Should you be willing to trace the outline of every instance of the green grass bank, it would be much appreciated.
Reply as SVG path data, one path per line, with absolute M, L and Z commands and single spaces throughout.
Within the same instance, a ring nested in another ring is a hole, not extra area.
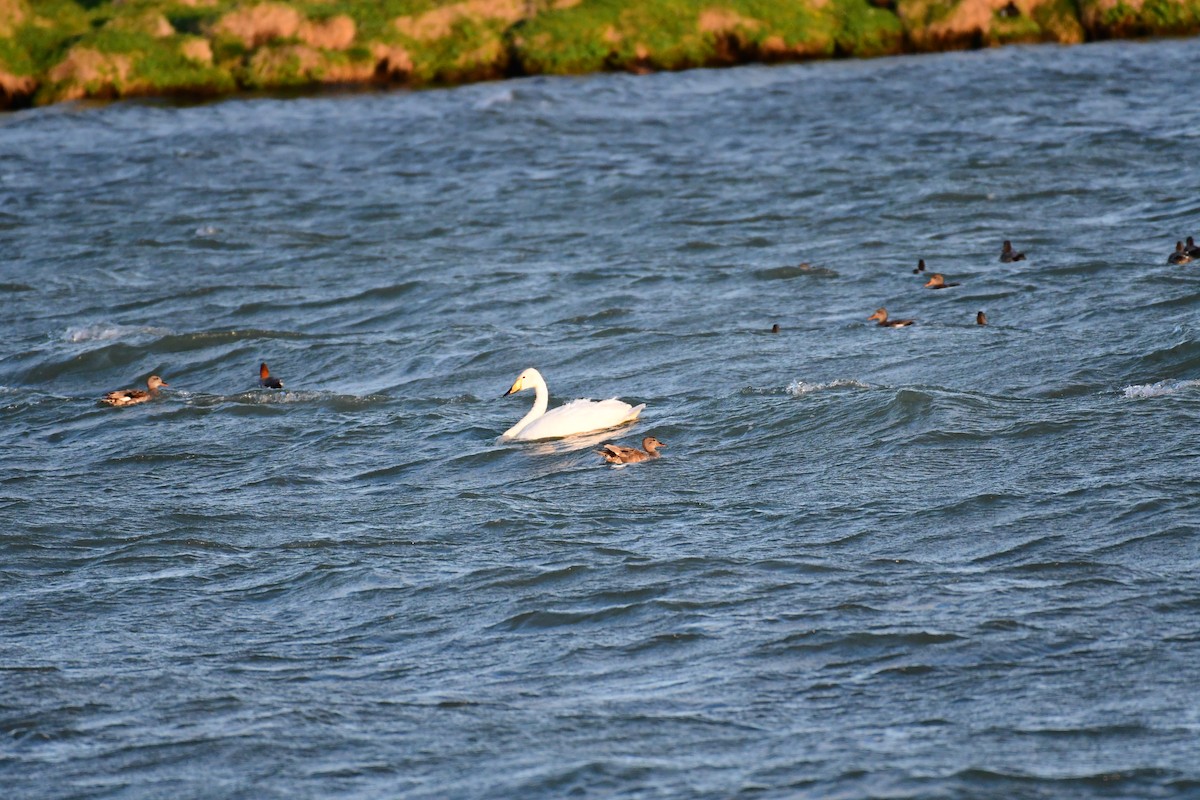
M 153 96 L 215 97 L 246 90 L 310 89 L 325 86 L 435 86 L 534 74 L 573 74 L 603 71 L 644 71 L 987 47 L 1020 42 L 1078 43 L 1096 39 L 1195 34 L 1200 32 L 1200 0 L 457 0 L 265 0 L 0 0 L 0 110 L 78 99 Z

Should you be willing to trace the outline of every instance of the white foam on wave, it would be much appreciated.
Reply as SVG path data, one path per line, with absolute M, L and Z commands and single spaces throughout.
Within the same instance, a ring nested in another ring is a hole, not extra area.
M 141 335 L 150 335 L 159 336 L 168 333 L 166 329 L 148 326 L 134 326 L 114 324 L 99 323 L 93 325 L 73 327 L 66 330 L 63 337 L 65 341 L 76 343 L 95 341 L 107 341 Z
M 865 389 L 870 388 L 867 384 L 853 379 L 837 379 L 832 381 L 820 383 L 812 383 L 801 380 L 795 380 L 787 386 L 787 392 L 797 397 L 824 390 L 849 388 L 858 389 Z
M 1156 397 L 1168 395 L 1192 388 L 1200 387 L 1200 380 L 1164 380 L 1151 384 L 1133 385 L 1123 388 L 1123 396 L 1128 399 L 1136 399 Z
M 515 99 L 515 93 L 510 89 L 492 93 L 476 101 L 474 108 L 480 110 L 485 110 L 498 105 L 506 105 L 512 103 Z

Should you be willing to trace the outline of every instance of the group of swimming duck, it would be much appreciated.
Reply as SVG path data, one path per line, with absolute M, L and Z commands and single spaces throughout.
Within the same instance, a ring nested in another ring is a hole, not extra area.
M 877 321 L 878 327 L 897 328 L 905 327 L 914 324 L 915 320 L 911 319 L 890 319 L 886 308 L 881 307 L 868 317 L 868 321 Z M 1014 250 L 1010 240 L 1005 240 L 1002 245 L 1002 249 L 999 259 L 1002 263 L 1008 263 L 1026 260 L 1025 253 Z M 960 286 L 958 282 L 947 283 L 942 273 L 930 273 L 929 278 L 924 287 L 933 290 L 938 290 Z M 926 266 L 923 259 L 919 259 L 917 266 L 912 270 L 913 274 L 921 275 L 926 273 Z M 976 313 L 976 324 L 982 326 L 987 325 L 987 316 L 982 310 Z
M 522 373 L 504 396 L 528 389 L 535 390 L 535 402 L 530 412 L 502 435 L 500 439 L 528 441 L 563 437 L 606 430 L 635 420 L 646 404 L 633 406 L 615 398 L 601 401 L 578 399 L 547 412 L 549 387 L 537 369 L 529 368 Z M 609 464 L 629 464 L 656 458 L 661 455 L 658 450 L 666 445 L 652 435 L 642 439 L 642 449 L 611 443 L 604 444 L 597 452 Z M 125 389 L 109 392 L 101 399 L 102 403 L 117 407 L 124 407 L 144 403 L 157 396 L 160 388 L 169 385 L 159 375 L 151 375 L 147 381 L 147 389 Z M 259 371 L 259 386 L 268 389 L 283 389 L 282 380 L 270 374 L 268 363 L 262 362 Z
M 600 401 L 577 399 L 548 411 L 548 386 L 539 371 L 530 367 L 522 372 L 503 397 L 529 389 L 535 392 L 534 404 L 530 411 L 499 437 L 503 440 L 529 441 L 560 438 L 609 430 L 636 420 L 645 404 L 634 406 L 615 398 Z M 641 462 L 660 457 L 659 449 L 667 446 L 654 436 L 642 438 L 642 449 L 608 442 L 595 452 L 607 463 L 617 465 Z M 120 407 L 143 403 L 156 396 L 160 387 L 169 385 L 157 375 L 150 375 L 146 390 L 126 389 L 108 393 L 101 401 L 107 404 Z M 1175 252 L 1168 257 L 1168 264 L 1183 264 L 1200 257 L 1200 249 L 1189 235 L 1185 242 L 1177 242 Z M 868 317 L 868 321 L 877 321 L 880 327 L 897 328 L 913 325 L 913 319 L 890 319 L 886 308 L 881 307 Z M 259 384 L 262 388 L 283 389 L 282 381 L 271 375 L 267 363 L 260 363 Z M 1014 250 L 1010 240 L 1004 240 L 999 260 L 1004 263 L 1026 260 L 1025 254 Z M 931 273 L 923 287 L 936 290 L 959 286 L 959 283 L 947 283 L 941 273 Z M 975 317 L 977 325 L 987 325 L 986 315 L 980 310 Z M 927 268 L 921 258 L 912 273 L 924 274 Z M 771 329 L 775 334 L 780 330 L 777 323 Z
M 107 393 L 100 401 L 111 406 L 122 407 L 143 403 L 157 396 L 159 388 L 170 385 L 157 375 L 151 375 L 147 381 L 147 390 L 135 389 L 127 389 L 117 390 Z M 264 361 L 260 366 L 260 372 L 259 385 L 264 388 L 283 389 L 283 384 L 278 378 L 271 376 L 267 365 Z

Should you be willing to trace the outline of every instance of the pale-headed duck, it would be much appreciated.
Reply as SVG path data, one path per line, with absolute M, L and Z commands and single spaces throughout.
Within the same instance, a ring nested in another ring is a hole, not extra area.
M 146 402 L 157 395 L 160 387 L 169 385 L 156 375 L 151 375 L 147 381 L 148 391 L 137 389 L 126 389 L 109 392 L 102 398 L 101 402 L 118 407 L 122 407 Z
M 931 274 L 929 281 L 924 286 L 925 288 L 936 289 L 943 289 L 962 285 L 956 282 L 952 283 L 946 283 L 942 274 L 938 273 Z
M 868 317 L 868 321 L 874 320 L 878 320 L 878 327 L 884 327 L 897 328 L 912 325 L 915 321 L 911 319 L 889 320 L 887 309 L 882 307 Z
M 658 448 L 667 446 L 654 437 L 650 436 L 643 438 L 642 443 L 643 450 L 632 447 L 609 443 L 602 445 L 602 449 L 594 452 L 600 455 L 608 464 L 623 464 L 639 462 L 660 457 Z

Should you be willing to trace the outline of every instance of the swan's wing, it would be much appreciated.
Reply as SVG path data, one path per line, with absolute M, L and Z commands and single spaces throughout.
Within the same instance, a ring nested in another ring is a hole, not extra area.
M 645 404 L 635 407 L 614 398 L 602 401 L 595 401 L 587 399 L 577 399 L 549 411 L 518 432 L 513 438 L 525 440 L 563 437 L 603 430 L 617 426 L 635 418 Z

